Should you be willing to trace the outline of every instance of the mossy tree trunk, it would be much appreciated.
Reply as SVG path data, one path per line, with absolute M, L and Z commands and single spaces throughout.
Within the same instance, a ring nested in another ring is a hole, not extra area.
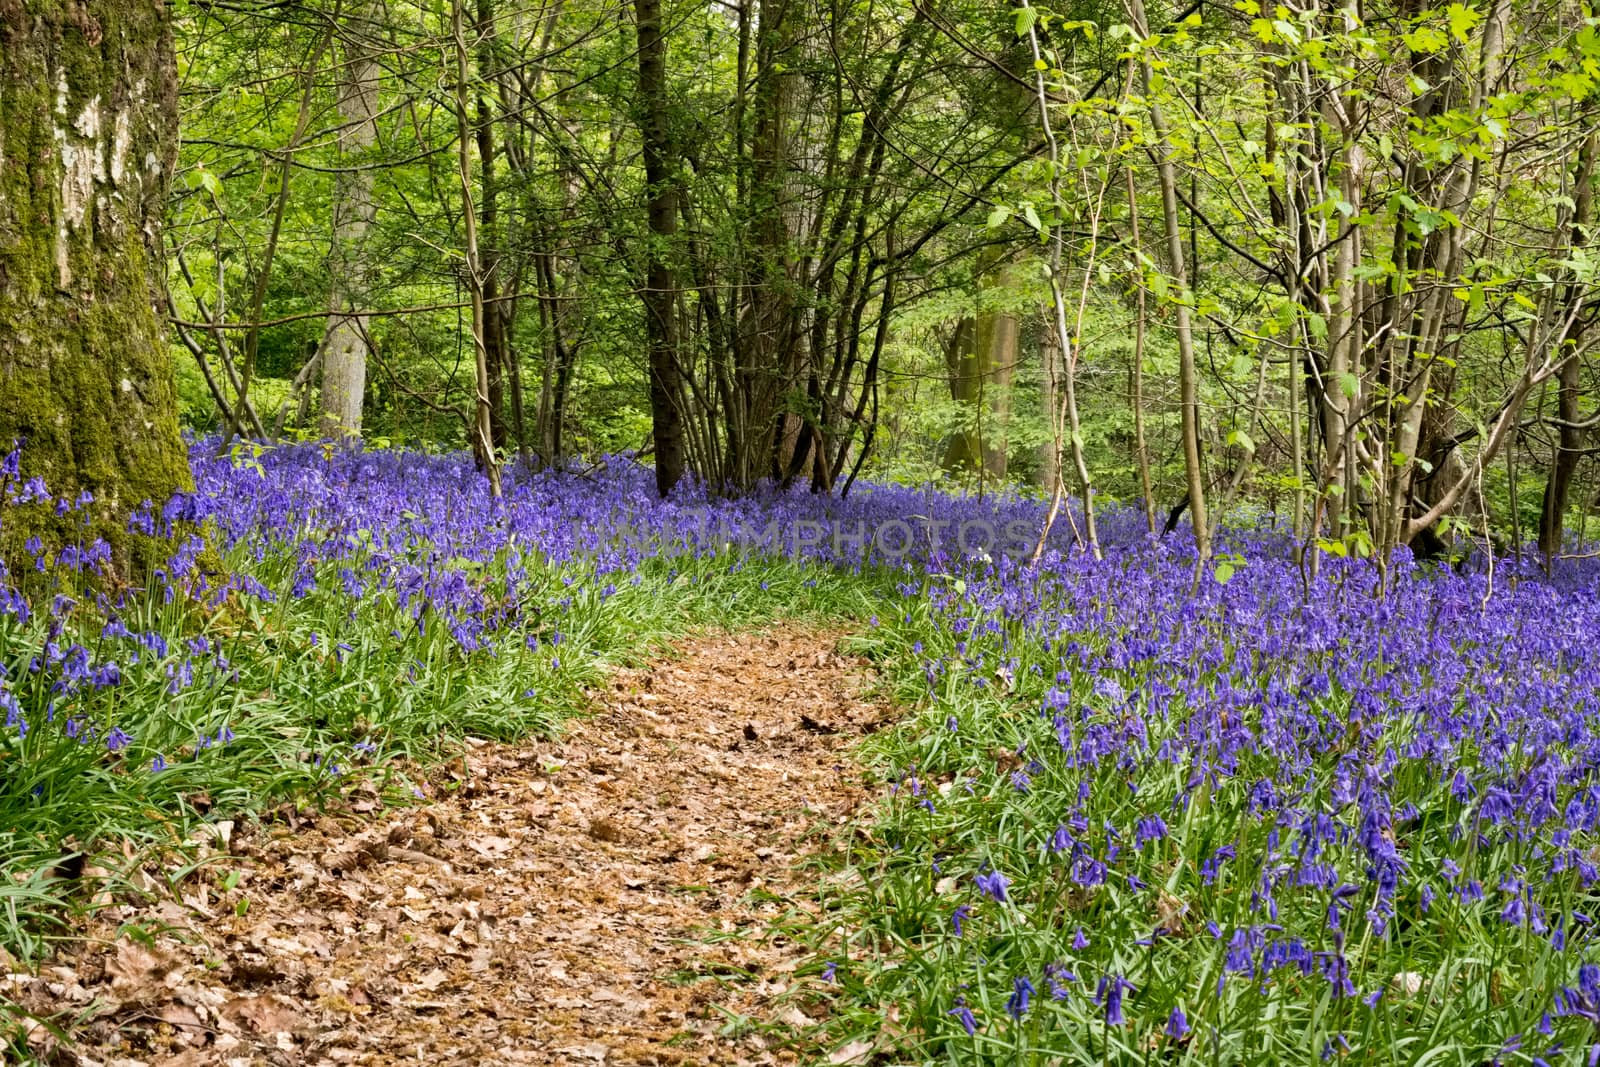
M 94 495 L 93 528 L 118 545 L 128 512 L 147 499 L 159 504 L 190 481 L 178 425 L 173 373 L 154 299 L 161 285 L 160 227 L 177 145 L 175 58 L 167 9 L 160 0 L 0 0 L 0 402 L 0 451 L 23 440 L 23 474 L 42 476 L 56 496 Z M 0 551 L 19 531 L 16 517 L 0 535 Z

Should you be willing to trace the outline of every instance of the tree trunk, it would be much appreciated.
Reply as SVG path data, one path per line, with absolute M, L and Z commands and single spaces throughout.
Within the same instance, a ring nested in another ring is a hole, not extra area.
M 1200 444 L 1198 377 L 1194 348 L 1187 275 L 1178 213 L 1175 170 L 1167 128 L 1161 108 L 1151 103 L 1150 118 L 1156 141 L 1153 151 L 1162 198 L 1162 212 L 1172 278 L 1181 295 L 1175 303 L 1175 328 L 1179 350 L 1179 370 L 1183 444 L 1188 502 L 1199 563 L 1210 559 L 1212 546 L 1206 506 Z M 1135 31 L 1141 38 L 1149 35 L 1142 0 L 1125 0 Z M 1149 96 L 1152 77 L 1151 64 L 1146 59 L 1141 70 L 1144 92 Z
M 499 186 L 495 132 L 495 109 L 491 98 L 494 91 L 496 17 L 493 0 L 477 0 L 474 30 L 477 38 L 476 131 L 480 176 L 479 210 L 480 214 L 479 237 L 485 311 L 484 338 L 488 376 L 488 392 L 491 439 L 496 451 L 506 451 L 509 441 L 506 413 L 506 387 L 513 357 L 510 347 L 511 302 L 501 300 L 501 278 L 505 271 L 499 212 Z
M 462 196 L 462 218 L 465 243 L 464 251 L 465 267 L 471 297 L 472 329 L 475 358 L 475 400 L 472 430 L 472 446 L 477 465 L 486 475 L 493 498 L 500 499 L 503 493 L 498 457 L 492 438 L 483 274 L 479 255 L 477 221 L 471 170 L 472 141 L 469 135 L 468 107 L 468 51 L 464 23 L 463 0 L 454 0 L 451 10 L 457 69 L 454 105 L 457 130 L 457 163 Z
M 797 183 L 804 152 L 803 76 L 796 68 L 803 58 L 804 13 L 797 0 L 760 0 L 755 21 L 755 62 L 749 177 L 742 208 L 750 223 L 750 263 L 739 321 L 742 334 L 737 372 L 741 452 L 733 458 L 731 474 L 735 484 L 748 488 L 765 476 L 783 480 L 801 440 L 801 417 L 797 407 L 799 387 L 807 381 L 810 360 L 803 329 L 798 244 L 804 234 L 803 202 Z
M 651 241 L 643 299 L 648 340 L 649 387 L 658 492 L 665 497 L 681 477 L 684 465 L 684 437 L 679 403 L 680 375 L 676 349 L 676 283 L 667 248 L 677 232 L 678 200 L 672 172 L 665 60 L 666 46 L 662 31 L 659 0 L 635 0 L 639 65 L 639 94 L 642 110 L 641 132 L 649 200 L 648 213 Z
M 1143 393 L 1143 370 L 1147 324 L 1147 304 L 1145 287 L 1136 267 L 1132 283 L 1135 299 L 1135 319 L 1133 349 L 1130 355 L 1130 399 L 1134 428 L 1134 458 L 1140 483 L 1147 528 L 1152 537 L 1157 533 L 1156 507 L 1153 491 L 1145 422 L 1145 405 Z M 1140 235 L 1137 197 L 1132 166 L 1127 166 L 1124 171 L 1128 198 L 1131 247 L 1137 249 L 1143 246 Z
M 976 428 L 967 426 L 969 416 L 981 420 L 981 410 L 975 409 L 980 377 L 977 372 L 976 317 L 966 316 L 959 320 L 945 347 L 946 372 L 951 399 L 957 404 L 959 422 L 945 443 L 941 464 L 945 471 L 960 474 L 975 469 L 979 461 L 980 450 Z
M 1020 321 L 1015 311 L 1001 307 L 986 307 L 959 325 L 952 349 L 947 355 L 952 398 L 963 407 L 963 425 L 948 441 L 943 466 L 954 473 L 981 471 L 986 478 L 1003 479 L 1007 471 L 1007 445 L 1013 372 L 1020 353 Z M 1001 265 L 992 279 L 979 279 L 982 289 L 1007 291 L 1016 283 L 1015 266 Z
M 164 259 L 160 234 L 177 133 L 175 62 L 167 8 L 141 0 L 95 0 L 76 4 L 0 0 L 0 382 L 0 454 L 22 441 L 24 475 L 42 475 L 56 496 L 72 500 L 85 489 L 95 497 L 93 528 L 119 547 L 126 513 L 146 499 L 159 503 L 191 482 L 178 427 L 172 365 L 156 310 Z M 44 518 L 30 531 L 20 514 L 7 515 L 5 538 L 66 531 Z
M 1547 563 L 1561 550 L 1565 518 L 1573 475 L 1576 471 L 1583 444 L 1583 431 L 1580 425 L 1580 378 L 1581 366 L 1579 360 L 1569 360 L 1563 366 L 1558 376 L 1558 441 L 1544 492 L 1538 538 L 1540 551 Z
M 1040 384 L 1041 414 L 1046 425 L 1054 427 L 1058 416 L 1059 401 L 1058 372 L 1062 359 L 1060 342 L 1053 322 L 1054 314 L 1053 307 L 1046 309 L 1039 337 L 1040 357 Z M 1061 456 L 1055 434 L 1039 447 L 1039 467 L 1036 484 L 1046 494 L 1052 493 L 1061 474 Z
M 1580 424 L 1581 363 L 1576 359 L 1568 359 L 1558 373 L 1558 440 L 1543 498 L 1538 538 L 1540 550 L 1548 566 L 1561 547 L 1572 478 L 1577 468 L 1584 442 L 1584 432 Z M 1581 148 L 1575 183 L 1574 246 L 1586 243 L 1586 227 L 1592 211 L 1594 158 L 1596 151 L 1596 134 L 1591 132 Z
M 338 314 L 329 318 L 323 345 L 321 407 L 324 436 L 360 436 L 368 353 L 367 317 L 345 314 L 366 304 L 373 270 L 366 239 L 377 212 L 372 188 L 373 170 L 361 169 L 376 139 L 379 67 L 373 56 L 372 37 L 376 29 L 373 9 L 366 5 L 348 19 L 342 31 L 343 57 L 337 95 L 341 128 L 338 147 L 341 170 L 335 177 L 332 244 L 329 259 L 331 278 L 330 310 Z

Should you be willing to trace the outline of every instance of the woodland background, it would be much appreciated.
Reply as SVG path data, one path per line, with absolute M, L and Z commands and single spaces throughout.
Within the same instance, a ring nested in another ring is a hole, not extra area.
M 1089 502 L 1142 502 L 1152 530 L 1188 519 L 1208 556 L 1210 512 L 1260 505 L 1324 550 L 1385 558 L 1396 544 L 1444 556 L 1464 533 L 1556 556 L 1594 502 L 1592 363 L 1595 18 L 1578 2 L 1191 3 L 1186 6 L 809 0 L 330 2 L 181 2 L 170 8 L 177 145 L 167 195 L 142 231 L 165 266 L 168 339 L 182 421 L 196 431 L 257 439 L 359 436 L 370 444 L 471 450 L 495 482 L 508 459 L 541 468 L 624 450 L 652 461 L 664 493 L 687 471 L 731 493 L 768 479 L 843 494 L 856 478 L 946 482 L 980 491 L 1015 484 L 1078 503 L 1066 513 L 1085 548 L 1097 540 Z M 114 123 L 81 110 L 88 93 L 63 75 L 53 138 L 117 156 Z M 118 5 L 108 4 L 91 31 L 48 19 L 58 42 L 93 38 Z M 27 75 L 21 14 L 11 20 L 14 86 Z

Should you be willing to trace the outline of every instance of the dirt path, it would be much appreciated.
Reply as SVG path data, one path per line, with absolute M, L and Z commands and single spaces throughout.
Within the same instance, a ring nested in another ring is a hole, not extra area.
M 744 1026 L 719 1037 L 732 1016 L 752 1015 L 781 1029 L 808 1022 L 789 993 L 802 951 L 771 930 L 784 913 L 800 906 L 816 875 L 799 867 L 864 798 L 860 773 L 842 760 L 843 745 L 881 722 L 887 712 L 861 696 L 865 669 L 835 653 L 835 634 L 789 631 L 688 642 L 674 660 L 617 675 L 596 699 L 601 712 L 559 741 L 509 746 L 474 743 L 450 771 L 456 787 L 446 798 L 418 808 L 332 815 L 233 839 L 234 859 L 186 886 L 188 904 L 121 914 L 120 921 L 177 927 L 146 944 L 124 937 L 22 986 L 24 999 L 53 1001 L 57 1009 L 101 998 L 111 1007 L 87 1027 L 89 1064 L 751 1064 L 796 1062 L 781 1040 Z M 224 889 L 230 870 L 243 871 L 238 884 Z

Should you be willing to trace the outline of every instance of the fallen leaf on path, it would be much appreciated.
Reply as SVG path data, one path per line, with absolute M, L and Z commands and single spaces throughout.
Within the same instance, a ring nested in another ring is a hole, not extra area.
M 237 1026 L 257 1034 L 269 1034 L 295 1031 L 301 1024 L 301 1016 L 293 1002 L 278 994 L 236 997 L 222 1007 L 222 1016 Z
M 556 1050 L 562 1055 L 601 1062 L 607 1058 L 609 1051 L 606 1046 L 596 1043 L 566 1047 Z
M 161 1020 L 176 1027 L 201 1028 L 204 1024 L 197 1012 L 191 1006 L 175 1003 L 170 1003 L 163 1006 L 158 1015 Z
M 112 980 L 112 988 L 122 1000 L 132 1002 L 147 1002 L 158 998 L 166 992 L 163 980 L 174 964 L 165 954 L 146 947 L 131 940 L 118 941 L 115 954 L 106 964 L 106 971 Z
M 829 1057 L 827 1063 L 834 1065 L 858 1065 L 865 1064 L 873 1049 L 873 1045 L 869 1042 L 858 1040 L 848 1043 L 835 1050 Z

